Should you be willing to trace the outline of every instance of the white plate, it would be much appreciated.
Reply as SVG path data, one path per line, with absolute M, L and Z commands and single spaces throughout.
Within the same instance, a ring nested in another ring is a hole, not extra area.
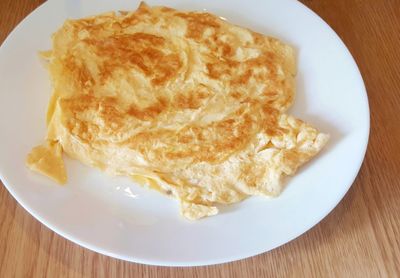
M 10 192 L 21 205 L 46 226 L 69 240 L 95 251 L 124 260 L 148 264 L 175 266 L 189 266 L 221 263 L 249 257 L 275 248 L 299 236 L 321 220 L 335 207 L 350 187 L 360 168 L 366 149 L 369 132 L 369 108 L 365 88 L 357 66 L 343 43 L 330 27 L 314 13 L 297 1 L 289 0 L 248 1 L 232 0 L 216 1 L 212 0 L 194 1 L 181 0 L 149 1 L 149 4 L 161 4 L 181 9 L 200 10 L 204 9 L 226 18 L 231 22 L 280 38 L 296 47 L 298 56 L 297 98 L 290 113 L 309 122 L 321 130 L 331 134 L 331 140 L 325 150 L 294 177 L 288 180 L 288 186 L 280 197 L 275 199 L 251 198 L 239 204 L 223 208 L 219 215 L 195 222 L 186 221 L 179 216 L 177 203 L 154 192 L 143 189 L 126 178 L 111 178 L 100 172 L 82 165 L 78 162 L 67 160 L 69 183 L 64 187 L 60 187 L 46 178 L 31 172 L 24 165 L 25 157 L 33 146 L 41 143 L 45 134 L 45 112 L 51 90 L 47 73 L 37 56 L 37 51 L 50 48 L 50 35 L 59 28 L 65 19 L 81 17 L 111 10 L 133 10 L 139 4 L 130 0 L 69 1 L 47 1 L 25 19 L 10 35 L 0 49 L 0 177 Z

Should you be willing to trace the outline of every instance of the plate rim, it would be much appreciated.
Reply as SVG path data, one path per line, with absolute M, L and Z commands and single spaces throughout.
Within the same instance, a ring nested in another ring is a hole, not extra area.
M 295 3 L 307 11 L 310 16 L 317 18 L 324 27 L 329 29 L 341 45 L 357 73 L 358 80 L 362 86 L 359 91 L 363 90 L 363 99 L 365 103 L 366 113 L 365 128 L 363 138 L 364 139 L 362 151 L 358 164 L 349 184 L 343 187 L 343 192 L 341 196 L 337 198 L 337 202 L 328 208 L 319 215 L 318 219 L 309 226 L 303 228 L 301 232 L 295 236 L 277 243 L 270 249 L 255 253 L 250 251 L 248 254 L 233 256 L 218 260 L 213 259 L 209 261 L 206 260 L 186 263 L 171 261 L 160 261 L 145 259 L 132 255 L 128 257 L 97 247 L 88 242 L 82 241 L 71 234 L 65 233 L 51 224 L 32 208 L 25 204 L 14 190 L 12 184 L 8 182 L 6 176 L 0 167 L 0 179 L 4 186 L 18 203 L 22 207 L 37 220 L 52 231 L 64 238 L 92 251 L 111 257 L 126 261 L 148 265 L 175 267 L 182 267 L 203 266 L 220 264 L 237 261 L 262 254 L 284 245 L 294 240 L 313 228 L 332 212 L 337 205 L 341 202 L 355 181 L 361 169 L 367 151 L 370 134 L 370 117 L 371 117 L 367 90 L 361 73 L 356 61 L 350 51 L 340 37 L 331 26 L 322 19 L 319 15 L 302 3 L 295 0 L 286 0 Z M 1 53 L 3 46 L 7 44 L 18 30 L 22 27 L 27 19 L 54 0 L 50 0 L 41 4 L 21 20 L 7 36 L 0 46 Z

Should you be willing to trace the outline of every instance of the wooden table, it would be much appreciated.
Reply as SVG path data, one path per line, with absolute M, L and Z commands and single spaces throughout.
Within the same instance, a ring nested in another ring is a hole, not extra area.
M 305 4 L 327 21 L 343 40 L 350 50 L 358 64 L 365 81 L 369 97 L 371 113 L 371 133 L 369 146 L 365 160 L 357 179 L 341 203 L 318 225 L 299 238 L 270 252 L 245 260 L 216 266 L 185 268 L 170 268 L 146 266 L 110 258 L 87 250 L 59 236 L 42 225 L 23 209 L 11 196 L 4 187 L 0 185 L 0 277 L 84 277 L 92 276 L 97 277 L 162 277 L 166 276 L 177 277 L 299 277 L 303 276 L 332 277 L 400 277 L 400 9 L 400 2 L 396 0 L 303 0 Z M 23 18 L 42 2 L 41 0 L 0 0 L 0 43 Z

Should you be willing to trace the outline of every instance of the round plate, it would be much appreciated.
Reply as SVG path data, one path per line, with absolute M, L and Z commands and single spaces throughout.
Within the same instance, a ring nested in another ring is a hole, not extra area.
M 0 48 L 0 176 L 5 186 L 20 204 L 42 223 L 65 238 L 97 252 L 125 260 L 148 264 L 174 266 L 189 266 L 221 263 L 249 257 L 275 248 L 297 237 L 315 225 L 335 207 L 350 187 L 360 168 L 366 149 L 369 132 L 369 108 L 365 88 L 358 69 L 349 51 L 330 27 L 313 12 L 298 2 L 291 0 L 246 1 L 234 0 L 216 1 L 212 0 L 198 1 L 179 0 L 147 1 L 151 5 L 159 4 L 185 10 L 206 10 L 227 19 L 231 22 L 280 39 L 294 46 L 298 54 L 297 96 L 294 104 L 289 113 L 310 123 L 318 129 L 331 135 L 331 140 L 321 154 L 305 166 L 292 178 L 287 178 L 287 187 L 279 198 L 271 199 L 253 197 L 235 205 L 223 207 L 219 215 L 194 222 L 187 221 L 178 215 L 178 203 L 153 191 L 144 189 L 126 178 L 112 178 L 97 170 L 89 168 L 76 161 L 66 159 L 69 182 L 64 186 L 57 185 L 48 179 L 30 171 L 25 166 L 25 157 L 32 147 L 42 142 L 46 131 L 45 124 L 46 109 L 51 91 L 48 75 L 36 52 L 49 49 L 51 44 L 50 35 L 60 27 L 65 19 L 82 17 L 112 10 L 134 10 L 139 3 L 131 0 L 71 1 L 47 1 L 20 23 Z

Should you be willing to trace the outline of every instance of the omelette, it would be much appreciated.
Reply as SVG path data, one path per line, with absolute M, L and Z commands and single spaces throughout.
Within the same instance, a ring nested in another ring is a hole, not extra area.
M 40 53 L 47 62 L 53 88 L 47 114 L 47 132 L 45 143 L 33 149 L 26 159 L 28 167 L 49 177 L 60 183 L 66 183 L 67 177 L 62 157 L 63 153 L 86 164 L 100 169 L 112 176 L 128 176 L 142 185 L 177 199 L 183 216 L 192 220 L 217 214 L 219 206 L 238 202 L 252 195 L 275 196 L 280 194 L 284 186 L 284 177 L 295 173 L 298 167 L 316 155 L 328 141 L 328 135 L 320 132 L 308 124 L 286 113 L 294 101 L 296 68 L 295 55 L 293 48 L 277 39 L 232 24 L 212 14 L 203 12 L 185 12 L 165 7 L 151 7 L 142 2 L 136 11 L 110 12 L 87 18 L 66 21 L 52 37 L 52 50 Z

